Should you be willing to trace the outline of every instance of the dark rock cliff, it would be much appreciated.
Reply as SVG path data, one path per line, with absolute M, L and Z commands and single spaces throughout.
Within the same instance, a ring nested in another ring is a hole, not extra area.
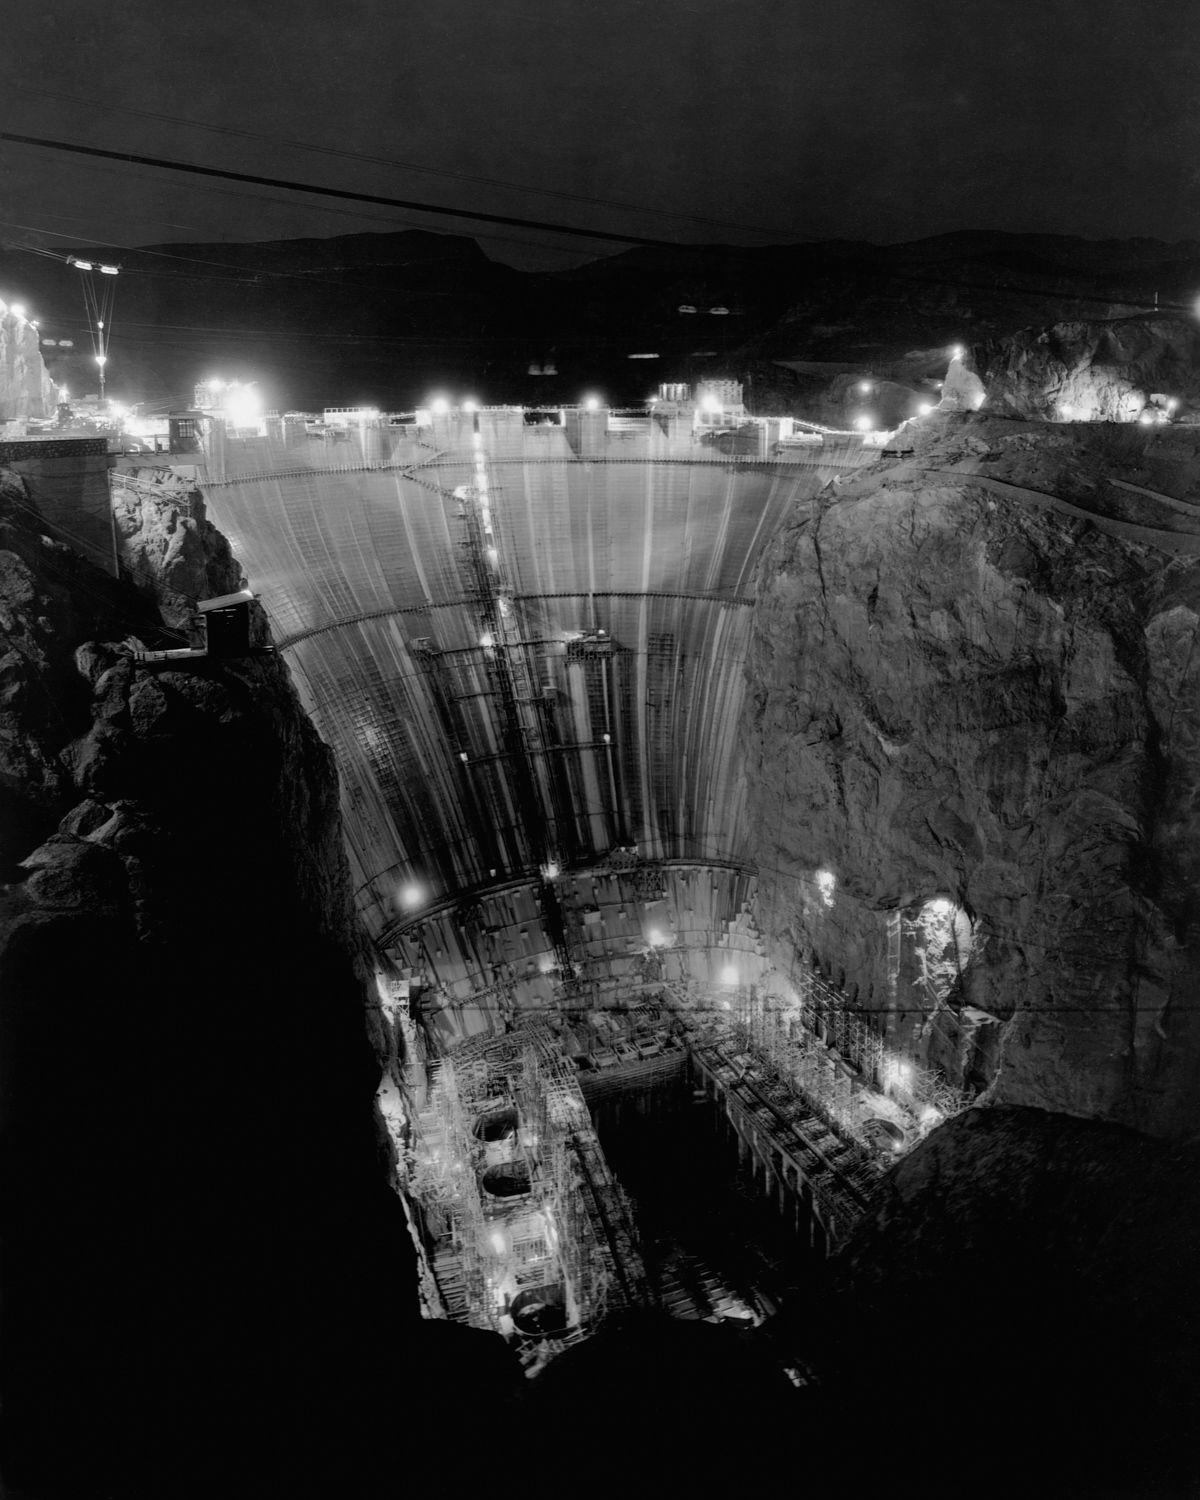
M 1200 1281 L 1195 1274 L 1196 1227 L 1200 1220 L 1200 1157 L 1195 1146 L 1170 1145 L 1118 1128 L 1031 1109 L 972 1110 L 941 1127 L 894 1170 L 881 1208 L 815 1278 L 806 1305 L 793 1311 L 825 1376 L 826 1434 L 853 1456 L 861 1492 L 928 1493 L 931 1480 L 950 1475 L 958 1492 L 1002 1496 L 1179 1496 L 1195 1494 L 1200 1404 Z
M 3 650 L 0 773 L 5 794 L 5 881 L 0 897 L 0 1184 L 4 1203 L 3 1458 L 6 1481 L 35 1495 L 281 1493 L 322 1479 L 330 1485 L 383 1461 L 371 1432 L 371 1400 L 397 1347 L 418 1338 L 413 1258 L 373 1101 L 380 1068 L 338 822 L 336 773 L 274 653 L 163 670 L 135 666 L 128 636 L 170 645 L 142 595 L 41 539 L 19 487 L 9 483 L 0 522 Z M 180 596 L 238 584 L 228 549 L 204 521 L 155 506 L 122 527 L 141 558 L 185 557 L 170 578 Z M 408 1384 L 388 1367 L 389 1388 L 402 1400 Z

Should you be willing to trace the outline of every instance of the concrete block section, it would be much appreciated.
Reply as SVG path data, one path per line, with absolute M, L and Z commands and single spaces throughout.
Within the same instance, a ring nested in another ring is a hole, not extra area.
M 114 578 L 118 575 L 117 549 L 108 477 L 109 462 L 105 438 L 75 438 L 17 439 L 0 442 L 0 465 L 15 471 L 24 481 L 32 504 L 52 538 L 73 548 Z

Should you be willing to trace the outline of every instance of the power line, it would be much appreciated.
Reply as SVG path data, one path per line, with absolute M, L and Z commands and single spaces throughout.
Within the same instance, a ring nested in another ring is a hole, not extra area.
M 691 214 L 679 213 L 583 194 L 579 194 L 479 175 L 450 171 L 336 147 L 321 146 L 231 126 L 221 126 L 169 114 L 116 103 L 111 100 L 88 99 L 54 90 L 38 89 L 26 84 L 9 84 L 9 91 L 74 103 L 92 110 L 100 109 L 237 138 L 260 141 L 272 145 L 419 174 L 596 206 L 621 209 L 658 218 L 778 237 L 786 232 L 755 225 L 729 222 Z
M 354 209 L 339 207 L 329 203 L 311 203 L 304 206 L 305 212 L 318 213 L 385 225 L 394 232 L 398 227 L 433 233 L 429 226 L 416 218 L 373 213 L 364 208 Z M 209 182 L 195 182 L 193 188 L 227 197 L 243 204 L 262 205 L 271 203 L 296 212 L 297 203 L 282 196 L 241 192 Z M 528 250 L 537 241 L 492 229 L 487 235 L 488 241 L 516 245 Z M 111 169 L 97 162 L 80 162 L 80 169 L 108 176 L 120 176 Z M 139 221 L 163 224 L 169 228 L 178 227 L 170 222 L 140 213 Z M 544 241 L 543 248 L 569 253 L 564 246 L 556 246 Z M 87 222 L 79 219 L 76 215 L 76 222 Z M 733 250 L 738 247 L 722 247 Z
M 0 132 L 0 140 L 94 158 L 112 160 L 200 176 L 240 182 L 350 201 L 367 203 L 441 216 L 550 232 L 620 244 L 670 249 L 691 248 L 682 242 L 634 234 L 583 228 L 516 216 L 453 208 L 416 201 L 294 181 L 257 174 L 238 172 L 169 159 L 8 132 Z

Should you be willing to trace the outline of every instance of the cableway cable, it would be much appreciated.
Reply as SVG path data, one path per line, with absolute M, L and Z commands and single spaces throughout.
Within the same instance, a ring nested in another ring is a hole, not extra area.
M 680 222 L 780 237 L 785 237 L 787 232 L 756 225 L 726 221 L 583 194 L 574 193 L 475 174 L 456 172 L 337 147 L 321 146 L 233 126 L 223 126 L 117 103 L 110 99 L 88 99 L 54 90 L 39 89 L 26 84 L 9 84 L 9 91 L 77 104 L 92 110 L 100 109 L 236 138 L 259 141 L 269 145 L 386 167 L 390 169 L 606 208 L 613 208 Z
M 517 216 L 462 209 L 382 195 L 212 167 L 198 164 L 0 130 L 0 139 L 15 144 L 157 168 L 186 174 L 232 181 L 354 202 L 362 202 L 464 220 L 538 230 L 612 243 L 678 250 L 691 248 L 683 242 L 636 234 L 584 228 Z

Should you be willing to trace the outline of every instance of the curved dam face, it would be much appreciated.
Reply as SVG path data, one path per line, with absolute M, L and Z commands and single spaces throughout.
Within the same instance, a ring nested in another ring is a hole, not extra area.
M 405 902 L 424 908 L 538 876 L 539 869 L 582 867 L 634 845 L 642 861 L 745 862 L 744 780 L 736 749 L 756 564 L 785 514 L 810 500 L 835 473 L 873 458 L 857 439 L 768 450 L 769 427 L 758 427 L 758 451 L 731 457 L 685 421 L 566 411 L 559 423 L 533 425 L 519 409 L 436 415 L 424 426 L 351 428 L 336 442 L 278 428 L 267 438 L 211 438 L 203 486 L 212 519 L 230 540 L 264 606 L 307 708 L 338 760 L 354 881 L 367 931 L 385 944 L 406 919 Z

